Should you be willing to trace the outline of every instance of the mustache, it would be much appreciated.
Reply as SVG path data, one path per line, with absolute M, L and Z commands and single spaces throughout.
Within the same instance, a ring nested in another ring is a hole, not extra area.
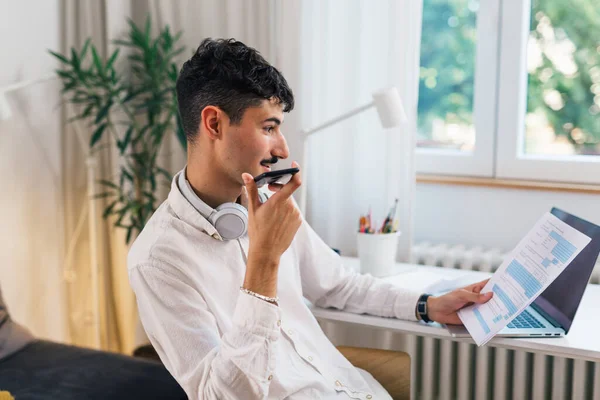
M 275 164 L 277 163 L 279 158 L 277 157 L 273 157 L 273 158 L 261 161 L 261 165 L 271 164 Z

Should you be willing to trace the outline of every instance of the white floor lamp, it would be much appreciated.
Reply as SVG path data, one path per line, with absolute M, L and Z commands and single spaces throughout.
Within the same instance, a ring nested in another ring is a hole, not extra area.
M 394 87 L 381 90 L 372 94 L 373 100 L 364 105 L 351 110 L 346 113 L 332 119 L 310 129 L 301 131 L 303 146 L 303 164 L 302 162 L 303 189 L 301 194 L 300 207 L 303 214 L 306 215 L 307 184 L 308 150 L 308 138 L 313 134 L 354 116 L 371 108 L 375 107 L 378 113 L 379 119 L 383 128 L 401 127 L 402 134 L 408 134 L 406 127 L 408 121 L 405 112 L 398 90 Z
M 373 107 L 377 110 L 380 122 L 385 129 L 399 127 L 402 138 L 399 145 L 402 149 L 396 149 L 398 154 L 404 155 L 403 166 L 404 171 L 397 171 L 400 177 L 399 182 L 389 182 L 393 185 L 398 184 L 405 190 L 401 204 L 409 210 L 404 213 L 405 220 L 400 222 L 404 225 L 401 255 L 403 261 L 408 261 L 410 256 L 412 237 L 412 211 L 415 188 L 414 145 L 414 134 L 409 127 L 408 120 L 398 90 L 394 87 L 385 89 L 372 93 L 372 101 L 362 106 L 356 108 L 310 129 L 302 130 L 303 152 L 301 169 L 303 169 L 303 188 L 301 192 L 299 208 L 306 218 L 307 204 L 308 153 L 308 138 L 314 134 L 365 111 Z
M 97 238 L 97 207 L 95 198 L 96 170 L 97 162 L 95 157 L 90 151 L 80 127 L 76 123 L 73 124 L 81 146 L 82 152 L 86 155 L 87 177 L 87 197 L 78 220 L 73 236 L 68 244 L 65 259 L 65 263 L 63 268 L 64 278 L 68 281 L 74 280 L 74 272 L 72 264 L 75 246 L 81 232 L 86 215 L 88 218 L 88 227 L 90 238 L 90 259 L 92 286 L 92 298 L 93 304 L 92 319 L 92 323 L 94 327 L 94 347 L 101 349 L 99 279 L 98 251 Z M 7 100 L 6 94 L 32 85 L 56 79 L 56 75 L 50 74 L 37 79 L 18 82 L 0 89 L 0 120 L 9 120 L 12 116 L 12 111 L 10 105 Z

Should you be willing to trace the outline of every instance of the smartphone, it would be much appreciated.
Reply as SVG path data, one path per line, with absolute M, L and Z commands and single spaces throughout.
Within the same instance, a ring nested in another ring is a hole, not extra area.
M 266 172 L 254 178 L 257 187 L 261 187 L 267 184 L 277 183 L 280 184 L 286 184 L 291 179 L 293 175 L 299 172 L 299 168 L 288 168 L 290 169 L 285 169 Z

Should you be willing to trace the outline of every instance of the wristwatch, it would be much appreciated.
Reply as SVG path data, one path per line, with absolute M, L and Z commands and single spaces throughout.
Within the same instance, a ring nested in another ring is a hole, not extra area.
M 422 294 L 419 298 L 417 302 L 417 308 L 416 306 L 417 313 L 420 319 L 421 319 L 427 323 L 431 322 L 431 319 L 429 319 L 428 314 L 427 303 L 427 299 L 432 295 L 428 294 Z

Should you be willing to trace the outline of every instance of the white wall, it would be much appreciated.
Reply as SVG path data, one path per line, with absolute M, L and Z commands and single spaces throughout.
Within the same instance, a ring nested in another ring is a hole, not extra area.
M 62 276 L 63 232 L 60 122 L 58 108 L 57 84 L 50 82 L 11 93 L 7 96 L 13 112 L 13 118 L 7 121 L 0 121 L 0 176 L 1 182 L 0 211 L 0 281 L 5 299 L 14 318 L 40 336 L 57 340 L 67 340 L 66 319 Z M 23 80 L 38 78 L 53 71 L 57 66 L 46 49 L 58 49 L 60 43 L 59 0 L 24 0 L 14 1 L 2 0 L 0 7 L 0 52 L 1 56 L 0 87 Z
M 488 247 L 497 247 L 504 251 L 511 250 L 530 229 L 541 215 L 556 206 L 580 217 L 600 225 L 600 195 L 563 192 L 539 191 L 426 184 L 418 184 L 416 200 L 415 241 L 430 241 L 434 243 L 477 245 Z

